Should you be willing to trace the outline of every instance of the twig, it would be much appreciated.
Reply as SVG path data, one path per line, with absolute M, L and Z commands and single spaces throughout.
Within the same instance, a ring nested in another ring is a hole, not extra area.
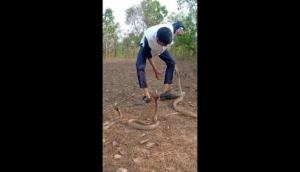
M 171 115 L 175 115 L 179 113 L 178 112 L 174 112 L 169 114 L 163 115 L 166 117 Z
M 113 121 L 109 123 L 104 124 L 103 129 L 105 130 L 109 128 L 111 126 L 117 122 L 117 120 Z

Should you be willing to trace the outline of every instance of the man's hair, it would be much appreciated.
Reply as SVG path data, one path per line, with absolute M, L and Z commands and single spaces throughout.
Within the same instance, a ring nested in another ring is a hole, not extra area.
M 162 28 L 158 29 L 157 33 L 157 37 L 162 43 L 166 44 L 166 45 L 171 43 L 172 41 L 172 31 L 167 27 L 160 27 Z

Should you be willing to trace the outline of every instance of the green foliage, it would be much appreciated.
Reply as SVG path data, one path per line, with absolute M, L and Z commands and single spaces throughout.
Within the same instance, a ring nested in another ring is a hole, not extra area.
M 135 53 L 137 52 L 139 47 L 139 43 L 141 39 L 141 37 L 136 36 L 132 33 L 131 32 L 128 36 L 123 39 L 122 44 L 120 44 L 120 47 L 122 47 L 124 55 L 123 53 L 122 56 L 125 57 L 131 58 L 136 57 L 137 54 Z
M 166 17 L 168 13 L 168 12 L 165 6 L 161 6 L 159 2 L 156 0 L 144 0 L 141 2 L 141 6 L 143 13 L 143 19 L 147 27 L 149 27 L 158 24 L 162 22 L 165 16 Z
M 183 22 L 185 26 L 185 34 L 176 38 L 175 42 L 170 51 L 175 56 L 187 58 L 190 57 L 195 58 L 197 54 L 197 0 L 177 0 L 178 5 L 178 9 L 180 9 L 183 11 L 188 11 L 188 15 L 183 15 L 183 13 L 181 12 L 173 14 L 169 16 L 168 21 L 174 21 L 179 20 Z
M 193 21 L 192 17 L 191 16 L 187 16 L 182 19 L 182 20 L 185 25 L 185 34 L 182 35 L 175 38 L 176 39 L 172 49 L 172 51 L 175 55 L 182 56 L 194 56 L 198 55 L 196 53 L 197 46 L 196 48 L 197 38 L 197 26 Z M 176 50 L 178 51 L 174 51 L 174 49 Z
M 177 0 L 178 8 L 179 9 L 185 7 L 183 6 L 187 6 L 187 7 L 189 10 L 194 12 L 197 11 L 197 0 Z

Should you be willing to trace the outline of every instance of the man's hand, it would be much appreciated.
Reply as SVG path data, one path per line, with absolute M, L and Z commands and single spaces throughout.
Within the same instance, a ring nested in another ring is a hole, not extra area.
M 150 58 L 148 59 L 152 67 L 155 74 L 156 79 L 159 80 L 159 75 L 160 75 L 164 74 L 158 70 L 155 64 L 152 59 L 153 58 Z

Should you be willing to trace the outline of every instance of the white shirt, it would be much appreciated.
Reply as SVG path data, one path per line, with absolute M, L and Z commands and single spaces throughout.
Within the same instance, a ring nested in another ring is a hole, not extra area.
M 152 57 L 157 56 L 158 56 L 166 50 L 172 43 L 167 45 L 168 46 L 162 46 L 157 43 L 157 37 L 156 39 L 157 33 L 157 31 L 162 27 L 167 27 L 171 30 L 172 34 L 172 38 L 174 39 L 174 35 L 173 26 L 172 24 L 158 24 L 160 25 L 156 25 L 149 28 L 144 31 L 144 35 L 140 43 L 144 46 L 144 38 L 146 37 L 148 41 L 149 46 L 151 49 L 151 53 Z

